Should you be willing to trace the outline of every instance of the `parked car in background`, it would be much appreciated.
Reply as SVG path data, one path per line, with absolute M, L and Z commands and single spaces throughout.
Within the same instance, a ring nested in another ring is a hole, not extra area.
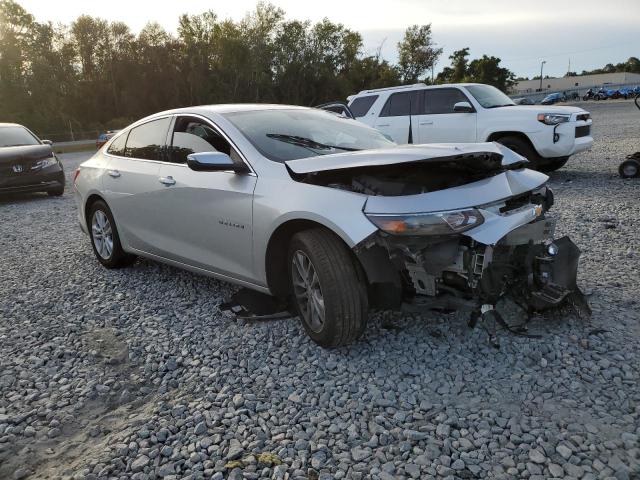
M 579 250 L 567 237 L 553 240 L 554 220 L 546 215 L 554 200 L 545 175 L 526 168 L 526 159 L 496 143 L 398 146 L 377 130 L 332 112 L 294 106 L 245 104 L 192 107 L 159 113 L 138 121 L 120 133 L 75 172 L 74 187 L 80 225 L 89 237 L 97 260 L 108 269 L 130 265 L 138 255 L 236 283 L 278 297 L 294 306 L 308 335 L 321 346 L 332 347 L 354 342 L 365 330 L 369 308 L 396 309 L 408 302 L 425 309 L 436 305 L 472 309 L 476 321 L 496 313 L 493 306 L 507 292 L 535 311 L 560 306 L 570 295 L 580 295 L 575 283 Z
M 22 125 L 11 123 L 0 123 L 0 194 L 7 193 L 30 192 L 46 192 L 52 196 L 59 196 L 63 194 L 65 185 L 65 178 L 62 164 L 54 153 L 49 140 L 41 140 L 32 132 Z
M 524 97 L 523 98 L 519 98 L 513 99 L 514 104 L 519 105 L 534 105 L 535 103 L 532 99 Z
M 379 130 L 400 144 L 421 144 L 451 142 L 476 142 L 497 141 L 529 159 L 533 168 L 545 171 L 555 170 L 563 166 L 571 155 L 589 149 L 593 144 L 590 113 L 580 108 L 568 106 L 545 106 L 515 105 L 511 99 L 493 86 L 469 83 L 431 86 L 420 84 L 363 91 L 349 97 L 348 107 L 356 119 Z
M 560 93 L 553 93 L 548 95 L 541 101 L 541 105 L 552 105 L 559 102 L 566 102 L 567 99 L 566 96 Z
M 120 130 L 108 130 L 107 132 L 101 133 L 98 137 L 96 141 L 96 146 L 98 149 L 100 148 Z

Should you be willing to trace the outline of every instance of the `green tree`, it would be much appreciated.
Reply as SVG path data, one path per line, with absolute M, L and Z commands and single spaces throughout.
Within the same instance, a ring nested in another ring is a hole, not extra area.
M 397 44 L 399 56 L 399 70 L 403 83 L 411 83 L 416 82 L 436 63 L 442 52 L 442 49 L 435 46 L 432 39 L 431 24 L 425 25 L 414 25 L 407 28 L 405 32 L 403 40 Z

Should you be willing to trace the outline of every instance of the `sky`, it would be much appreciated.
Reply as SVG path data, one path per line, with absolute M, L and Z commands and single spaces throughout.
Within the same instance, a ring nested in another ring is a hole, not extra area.
M 455 50 L 469 46 L 472 59 L 485 54 L 502 58 L 502 63 L 518 76 L 531 77 L 540 73 L 541 60 L 545 60 L 544 75 L 563 76 L 570 69 L 579 72 L 601 67 L 608 63 L 619 63 L 632 56 L 640 57 L 640 0 L 617 0 L 614 4 L 593 0 L 397 0 L 381 2 L 373 0 L 270 0 L 272 4 L 282 8 L 289 19 L 318 21 L 325 18 L 362 33 L 365 53 L 373 54 L 381 47 L 382 57 L 392 62 L 397 60 L 396 45 L 408 25 L 432 23 L 433 40 L 443 49 L 443 54 L 435 68 L 436 73 L 449 63 L 448 56 Z M 16 0 L 40 21 L 69 23 L 82 14 L 126 22 L 136 33 L 149 21 L 156 21 L 169 31 L 176 33 L 179 15 L 183 13 L 197 14 L 212 9 L 219 17 L 239 20 L 256 6 L 256 0 L 185 0 L 177 1 L 155 0 L 110 0 L 106 2 L 61 0 Z

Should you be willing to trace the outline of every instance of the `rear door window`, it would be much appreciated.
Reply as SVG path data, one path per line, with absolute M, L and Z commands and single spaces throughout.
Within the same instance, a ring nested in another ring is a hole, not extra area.
M 441 89 L 429 89 L 424 91 L 424 108 L 425 114 L 444 114 L 455 113 L 453 108 L 456 103 L 469 101 L 465 95 L 459 90 L 455 88 L 443 88 Z
M 355 118 L 363 117 L 368 113 L 371 107 L 379 97 L 378 95 L 373 95 L 369 96 L 360 97 L 356 98 L 349 106 Z
M 407 116 L 421 114 L 422 112 L 421 103 L 422 92 L 418 90 L 416 90 L 409 92 L 401 92 L 392 94 L 388 99 L 380 114 L 380 117 Z
M 164 160 L 164 147 L 168 129 L 171 119 L 167 117 L 145 123 L 130 130 L 126 143 L 125 152 L 125 156 L 142 159 L 155 160 Z
M 127 137 L 127 132 L 115 139 L 109 146 L 106 152 L 113 155 L 121 156 L 125 156 L 125 148 Z

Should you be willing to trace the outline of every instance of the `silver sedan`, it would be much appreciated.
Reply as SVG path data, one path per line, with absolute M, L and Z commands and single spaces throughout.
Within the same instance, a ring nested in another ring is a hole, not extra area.
M 526 168 L 526 159 L 497 144 L 425 145 L 398 146 L 377 131 L 355 121 L 321 110 L 283 105 L 217 105 L 165 111 L 145 118 L 120 131 L 75 172 L 74 185 L 81 228 L 89 235 L 97 260 L 109 269 L 128 266 L 138 255 L 225 280 L 284 299 L 300 317 L 309 337 L 324 347 L 350 344 L 363 332 L 370 309 L 431 308 L 443 305 L 470 308 L 472 320 L 488 321 L 499 298 L 511 294 L 531 311 L 557 306 L 576 291 L 577 247 L 567 239 L 553 240 L 554 220 L 546 215 L 554 200 L 545 175 Z

